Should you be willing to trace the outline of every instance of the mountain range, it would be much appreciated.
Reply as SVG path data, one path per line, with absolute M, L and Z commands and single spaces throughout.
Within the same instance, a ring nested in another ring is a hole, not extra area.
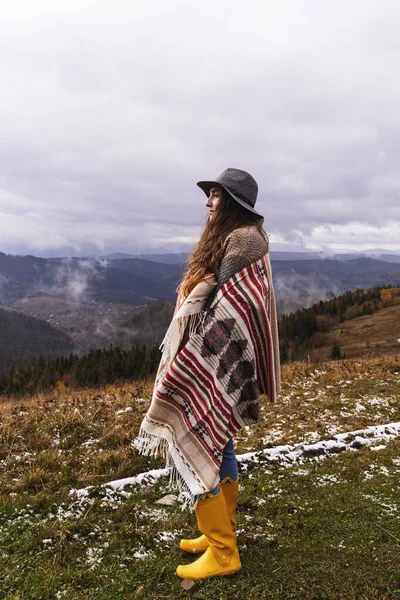
M 154 344 L 160 341 L 171 316 L 176 295 L 176 288 L 185 269 L 185 254 L 153 256 L 153 260 L 115 255 L 107 258 L 55 258 L 45 259 L 32 256 L 16 256 L 0 253 L 0 306 L 22 313 L 29 317 L 43 320 L 51 327 L 67 336 L 75 351 L 82 354 L 92 347 L 107 346 L 111 343 L 125 348 L 134 343 Z M 400 285 L 400 262 L 364 257 L 304 258 L 304 254 L 289 258 L 271 255 L 278 314 L 287 314 L 350 290 L 373 287 L 379 285 Z
M 363 252 L 350 252 L 334 253 L 327 251 L 317 251 L 307 250 L 298 251 L 294 250 L 286 251 L 271 249 L 270 255 L 272 261 L 285 260 L 313 260 L 317 259 L 322 260 L 328 259 L 335 260 L 348 260 L 360 258 L 371 258 L 387 262 L 393 262 L 400 263 L 400 253 L 389 253 L 385 250 L 381 249 L 373 249 Z M 154 262 L 160 262 L 168 264 L 181 264 L 187 261 L 189 253 L 185 252 L 178 253 L 161 253 L 132 255 L 124 253 L 114 253 L 101 257 L 107 260 L 114 260 L 128 258 L 137 258 Z
M 162 255 L 151 261 L 141 258 L 65 258 L 44 259 L 32 256 L 16 256 L 0 253 L 0 304 L 8 306 L 35 298 L 60 298 L 82 304 L 99 303 L 121 304 L 129 306 L 139 306 L 155 300 L 173 301 L 176 295 L 176 288 L 186 267 L 181 255 L 165 255 L 166 263 L 161 262 Z M 400 282 L 400 263 L 395 260 L 380 260 L 368 257 L 323 259 L 319 258 L 275 258 L 271 255 L 277 300 L 283 303 L 281 312 L 299 308 L 331 294 L 338 294 L 346 290 L 390 283 L 394 285 Z

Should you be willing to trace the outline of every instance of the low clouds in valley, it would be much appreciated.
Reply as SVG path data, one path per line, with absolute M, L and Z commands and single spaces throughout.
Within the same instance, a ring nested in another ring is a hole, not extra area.
M 197 239 L 206 214 L 204 194 L 194 184 L 200 179 L 211 179 L 227 166 L 248 169 L 259 182 L 258 210 L 265 215 L 265 227 L 274 243 L 288 242 L 326 250 L 383 248 L 400 251 L 400 210 L 399 127 L 400 81 L 398 77 L 400 12 L 398 0 L 341 0 L 335 3 L 325 0 L 268 2 L 208 1 L 116 1 L 111 4 L 94 1 L 4 1 L 0 18 L 2 93 L 0 99 L 0 252 L 48 255 L 105 254 L 109 252 L 183 251 Z

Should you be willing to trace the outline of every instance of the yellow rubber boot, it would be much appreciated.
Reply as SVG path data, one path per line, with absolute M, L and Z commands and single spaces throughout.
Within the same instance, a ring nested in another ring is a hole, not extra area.
M 226 502 L 231 525 L 233 531 L 236 536 L 236 512 L 238 500 L 239 484 L 238 478 L 235 482 L 230 477 L 226 477 L 219 484 L 220 488 L 224 495 Z
M 217 576 L 230 575 L 240 570 L 241 566 L 239 555 L 236 543 L 236 535 L 232 529 L 224 494 L 220 492 L 216 495 L 205 494 L 199 502 L 195 511 L 200 531 L 206 536 L 209 545 L 204 554 L 193 563 L 186 565 L 179 565 L 176 572 L 179 577 L 197 580 Z
M 224 495 L 233 532 L 236 532 L 236 511 L 238 499 L 238 493 L 239 485 L 238 480 L 234 481 L 229 477 L 225 477 L 219 484 L 220 489 Z M 180 548 L 187 552 L 197 554 L 205 551 L 209 545 L 206 536 L 202 535 L 194 539 L 184 539 L 180 541 Z
M 197 554 L 203 552 L 208 548 L 209 544 L 207 539 L 205 535 L 202 535 L 198 537 L 193 539 L 182 539 L 180 542 L 180 548 L 185 551 L 190 553 Z

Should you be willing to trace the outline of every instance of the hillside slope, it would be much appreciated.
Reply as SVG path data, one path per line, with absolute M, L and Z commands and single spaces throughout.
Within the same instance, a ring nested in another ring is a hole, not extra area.
M 290 261 L 284 260 L 272 262 L 273 274 L 277 303 L 278 314 L 287 314 L 333 296 L 342 295 L 346 290 L 366 289 L 381 285 L 400 285 L 400 264 L 385 262 L 370 258 L 356 258 L 358 259 L 343 260 L 319 259 Z
M 14 311 L 6 310 L 0 307 L 0 370 L 4 370 L 14 366 L 18 366 L 27 362 L 41 355 L 44 357 L 53 357 L 67 354 L 73 350 L 73 345 L 66 334 L 57 330 L 44 321 L 30 317 Z
M 181 265 L 162 264 L 140 259 L 121 259 L 110 261 L 98 259 L 71 258 L 59 259 L 40 259 L 33 256 L 13 256 L 0 253 L 0 303 L 9 306 L 23 299 L 38 298 L 39 296 L 61 298 L 83 303 L 96 302 L 116 303 L 137 306 L 143 304 L 150 299 L 172 300 L 175 296 L 175 289 L 180 280 L 182 269 Z
M 363 316 L 335 325 L 330 331 L 330 343 L 310 352 L 310 359 L 326 360 L 329 358 L 333 342 L 336 338 L 342 352 L 347 358 L 360 357 L 377 357 L 385 355 L 400 355 L 400 304 L 382 309 L 375 313 Z
M 138 306 L 155 299 L 173 301 L 176 297 L 176 288 L 186 267 L 182 264 L 164 264 L 136 258 L 127 258 L 111 260 L 75 258 L 57 259 L 41 259 L 31 256 L 10 256 L 0 252 L 0 303 L 10 306 L 21 300 L 48 296 L 86 303 L 106 303 Z M 287 313 L 320 300 L 330 294 L 339 294 L 348 289 L 364 288 L 386 284 L 400 285 L 400 264 L 385 262 L 370 258 L 356 258 L 347 260 L 316 259 L 312 260 L 272 260 L 275 287 L 279 311 Z

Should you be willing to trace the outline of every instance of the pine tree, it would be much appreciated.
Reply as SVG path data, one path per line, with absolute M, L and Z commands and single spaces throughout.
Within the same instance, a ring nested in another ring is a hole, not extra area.
M 335 339 L 335 341 L 332 347 L 330 358 L 334 360 L 337 360 L 342 358 L 341 348 L 340 347 L 337 339 Z

